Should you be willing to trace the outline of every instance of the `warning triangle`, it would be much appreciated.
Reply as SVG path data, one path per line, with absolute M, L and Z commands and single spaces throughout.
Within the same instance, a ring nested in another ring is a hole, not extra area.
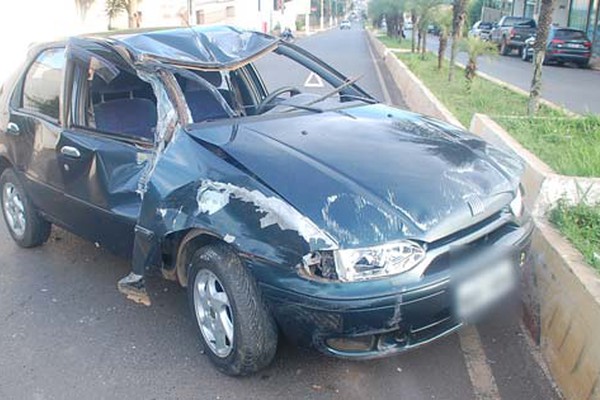
M 316 87 L 320 88 L 325 86 L 324 85 L 322 78 L 314 72 L 310 72 L 304 84 L 304 87 Z

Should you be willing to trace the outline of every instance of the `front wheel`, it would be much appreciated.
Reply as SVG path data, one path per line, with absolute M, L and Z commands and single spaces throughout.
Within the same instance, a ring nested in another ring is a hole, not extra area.
M 200 248 L 193 256 L 188 277 L 188 294 L 190 305 L 194 314 L 202 343 L 212 363 L 223 373 L 234 376 L 247 375 L 255 372 L 269 365 L 276 353 L 278 337 L 276 325 L 264 303 L 254 280 L 239 258 L 226 244 L 215 244 Z
M 0 178 L 0 197 L 4 218 L 10 234 L 14 240 L 20 247 L 29 248 L 40 246 L 47 241 L 51 232 L 51 224 L 45 220 L 40 216 L 27 195 L 21 183 L 13 170 L 9 168 L 4 171 Z

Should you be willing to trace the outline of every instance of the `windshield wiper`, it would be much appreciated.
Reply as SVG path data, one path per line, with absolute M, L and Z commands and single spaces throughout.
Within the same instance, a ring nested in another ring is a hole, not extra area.
M 351 79 L 350 79 L 326 94 L 318 98 L 303 105 L 304 106 L 310 106 L 317 103 L 322 101 L 338 93 L 342 90 L 351 85 L 355 83 L 360 79 L 361 79 L 363 75 L 360 75 L 356 77 Z
M 378 101 L 374 99 L 362 96 L 355 95 L 351 94 L 346 94 L 342 95 L 342 98 L 347 98 L 361 101 L 365 102 L 369 104 L 374 104 L 378 103 Z

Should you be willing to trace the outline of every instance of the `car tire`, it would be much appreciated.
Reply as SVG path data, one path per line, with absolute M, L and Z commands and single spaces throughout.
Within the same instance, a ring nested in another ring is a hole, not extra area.
M 507 42 L 505 38 L 503 38 L 500 45 L 500 54 L 503 56 L 508 56 L 510 53 L 510 49 Z
M 580 63 L 578 65 L 579 68 L 584 69 L 588 69 L 589 67 L 589 61 L 584 62 Z
M 9 232 L 14 241 L 22 248 L 31 248 L 39 246 L 45 243 L 49 238 L 51 231 L 51 224 L 40 216 L 26 192 L 13 169 L 9 168 L 4 171 L 0 177 L 0 203 L 2 207 L 2 213 Z
M 188 275 L 188 297 L 200 339 L 209 358 L 218 370 L 230 376 L 242 376 L 254 373 L 270 364 L 277 350 L 278 334 L 276 325 L 262 298 L 259 290 L 252 276 L 232 249 L 224 244 L 211 244 L 198 249 L 193 255 Z
M 517 51 L 518 52 L 518 56 L 521 57 L 523 56 L 524 51 L 523 47 L 519 47 Z

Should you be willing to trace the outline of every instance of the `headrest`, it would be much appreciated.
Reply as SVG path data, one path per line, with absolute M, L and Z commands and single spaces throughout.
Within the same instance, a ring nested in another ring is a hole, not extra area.
M 149 84 L 143 81 L 131 74 L 122 71 L 117 77 L 108 83 L 98 76 L 95 76 L 92 82 L 92 91 L 102 94 L 131 92 L 149 88 Z

